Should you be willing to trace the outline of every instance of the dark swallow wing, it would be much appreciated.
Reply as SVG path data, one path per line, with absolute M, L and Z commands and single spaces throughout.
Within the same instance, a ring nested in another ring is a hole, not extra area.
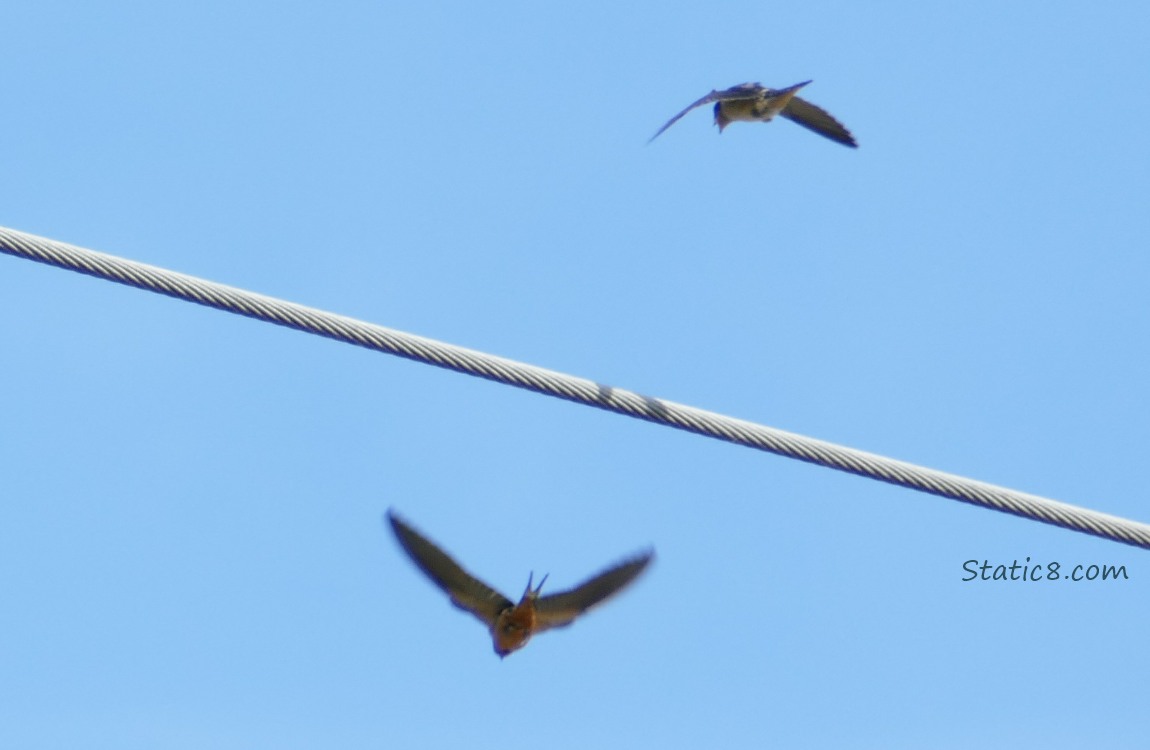
M 447 593 L 454 605 L 475 615 L 489 627 L 494 623 L 499 613 L 513 604 L 510 600 L 467 572 L 453 559 L 389 510 L 387 517 L 393 531 L 402 548 L 419 569 L 440 588 Z
M 721 101 L 751 99 L 758 98 L 766 89 L 758 83 L 744 83 L 722 91 L 714 90 L 685 108 L 668 121 L 649 139 L 648 144 L 660 135 L 690 111 L 698 107 Z
M 780 115 L 810 130 L 836 142 L 857 149 L 857 142 L 849 130 L 823 109 L 799 97 L 794 97 L 780 113 Z
M 653 557 L 653 552 L 646 552 L 606 570 L 573 589 L 542 597 L 536 600 L 536 632 L 568 625 L 578 616 L 607 599 L 635 580 L 645 569 Z

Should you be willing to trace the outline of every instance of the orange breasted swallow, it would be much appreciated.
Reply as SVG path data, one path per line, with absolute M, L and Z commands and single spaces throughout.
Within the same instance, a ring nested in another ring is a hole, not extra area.
M 402 548 L 419 569 L 449 596 L 454 605 L 477 616 L 489 629 L 493 642 L 494 651 L 502 658 L 526 645 L 532 635 L 550 629 L 569 625 L 574 619 L 619 591 L 639 576 L 652 560 L 653 552 L 644 552 L 602 572 L 571 590 L 540 597 L 540 592 L 547 575 L 532 589 L 532 575 L 518 604 L 513 604 L 511 600 L 467 572 L 453 559 L 389 510 L 386 516 Z
M 781 89 L 770 89 L 758 83 L 744 83 L 722 91 L 714 90 L 690 105 L 670 119 L 648 142 L 652 141 L 694 108 L 714 103 L 714 118 L 720 132 L 733 121 L 756 121 L 767 122 L 779 115 L 834 141 L 853 148 L 857 148 L 857 142 L 849 131 L 826 111 L 796 96 L 795 92 L 812 82 L 808 81 Z

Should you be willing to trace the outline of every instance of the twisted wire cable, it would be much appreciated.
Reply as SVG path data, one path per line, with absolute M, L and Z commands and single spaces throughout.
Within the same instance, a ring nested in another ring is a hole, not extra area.
M 950 474 L 599 383 L 418 336 L 152 266 L 0 227 L 0 252 L 51 265 L 398 356 L 787 457 L 1120 542 L 1150 550 L 1150 525 Z

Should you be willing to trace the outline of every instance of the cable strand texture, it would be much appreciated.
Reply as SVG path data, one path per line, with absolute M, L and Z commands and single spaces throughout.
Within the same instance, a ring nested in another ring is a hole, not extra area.
M 1136 546 L 1150 550 L 1150 525 L 953 475 L 637 393 L 421 337 L 109 255 L 0 227 L 0 252 L 51 265 L 398 356 L 787 457 Z

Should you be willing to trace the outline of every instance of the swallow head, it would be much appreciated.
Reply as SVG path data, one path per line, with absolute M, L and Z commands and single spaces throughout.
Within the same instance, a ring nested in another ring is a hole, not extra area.
M 525 646 L 530 639 L 533 631 L 534 619 L 533 607 L 529 612 L 518 606 L 503 611 L 498 618 L 493 629 L 493 648 L 495 652 L 501 659 L 513 652 Z
M 716 102 L 713 109 L 714 113 L 714 122 L 718 127 L 721 135 L 724 128 L 733 121 L 724 114 L 723 102 Z

